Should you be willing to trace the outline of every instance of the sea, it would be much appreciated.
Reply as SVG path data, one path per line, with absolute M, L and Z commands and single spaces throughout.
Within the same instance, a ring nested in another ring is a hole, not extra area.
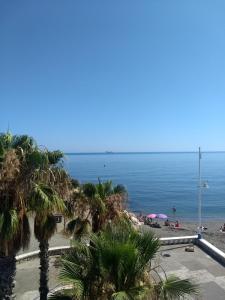
M 73 178 L 75 178 L 82 183 L 90 182 L 97 183 L 99 178 L 101 181 L 112 180 L 113 184 L 123 184 L 126 188 L 128 192 L 128 209 L 139 214 L 162 213 L 174 218 L 193 221 L 197 220 L 198 214 L 198 178 L 199 158 L 198 153 L 190 152 L 181 152 L 157 153 L 150 152 L 146 153 L 72 153 L 66 154 L 64 161 L 65 167 Z M 202 181 L 206 183 L 202 191 L 202 218 L 206 220 L 225 220 L 225 152 L 207 152 L 202 154 L 201 165 Z M 174 206 L 176 209 L 175 216 L 172 209 Z

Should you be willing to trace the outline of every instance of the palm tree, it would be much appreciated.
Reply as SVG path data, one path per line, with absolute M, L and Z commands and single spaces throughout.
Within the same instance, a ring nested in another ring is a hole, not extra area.
M 151 266 L 151 262 L 154 258 L 160 246 L 159 240 L 150 232 L 140 233 L 134 230 L 128 223 L 119 222 L 116 224 L 108 225 L 108 227 L 97 235 L 93 234 L 91 237 L 91 242 L 90 246 L 81 242 L 76 242 L 71 252 L 62 258 L 62 266 L 60 278 L 64 287 L 61 291 L 49 297 L 52 300 L 82 300 L 89 300 L 93 299 L 102 300 L 110 299 L 119 300 L 123 299 L 126 300 L 158 300 L 179 299 L 183 296 L 197 293 L 197 286 L 189 280 L 181 280 L 174 276 L 169 277 L 164 281 L 160 279 L 157 283 L 151 275 L 152 270 Z
M 48 256 L 49 245 L 48 241 L 54 234 L 56 230 L 57 226 L 56 220 L 53 214 L 55 211 L 60 212 L 65 212 L 65 205 L 63 199 L 59 197 L 59 196 L 55 189 L 49 185 L 47 185 L 40 183 L 35 185 L 35 187 L 31 196 L 30 204 L 30 208 L 35 212 L 34 229 L 34 233 L 39 243 L 40 255 L 39 253 L 40 261 L 40 284 L 39 288 L 40 296 L 40 300 L 46 300 L 49 291 L 48 284 L 49 262 L 49 254 Z
M 16 268 L 16 262 L 15 258 L 16 254 L 20 249 L 28 246 L 30 237 L 30 231 L 27 212 L 28 205 L 29 185 L 29 181 L 26 175 L 32 172 L 31 167 L 27 161 L 27 156 L 35 150 L 37 146 L 34 140 L 27 136 L 13 136 L 8 132 L 4 134 L 0 134 L 0 271 L 0 299 L 11 299 L 13 291 Z
M 79 218 L 81 217 L 76 217 L 78 218 L 72 220 L 69 222 L 68 223 L 66 227 L 66 232 L 72 235 L 73 239 L 79 240 L 80 242 L 83 238 L 83 240 L 88 239 L 91 232 L 91 224 L 88 218 L 84 219 Z
M 51 187 L 56 191 L 60 197 L 68 194 L 69 187 L 67 175 L 60 166 L 59 161 L 62 156 L 61 151 L 56 151 L 50 152 L 46 150 L 41 150 L 36 143 L 31 137 L 25 135 L 19 136 L 14 136 L 8 133 L 0 134 L 0 270 L 0 299 L 11 299 L 14 285 L 14 280 L 16 269 L 16 263 L 15 258 L 16 254 L 20 249 L 29 246 L 30 231 L 28 215 L 32 208 L 30 203 L 31 197 L 37 189 L 37 184 L 41 183 Z M 39 206 L 36 203 L 35 207 Z
M 40 297 L 41 300 L 46 299 L 49 291 L 48 284 L 49 262 L 49 255 L 48 253 L 49 245 L 48 241 L 54 234 L 56 230 L 57 226 L 56 221 L 54 215 L 50 214 L 46 216 L 36 216 L 34 224 L 34 233 L 39 243 L 40 255 L 39 253 L 40 261 L 40 283 L 39 287 Z
M 99 183 L 95 185 L 95 193 L 91 195 L 90 199 L 90 203 L 92 220 L 92 226 L 93 232 L 97 232 L 101 230 L 108 221 L 112 221 L 114 218 L 118 217 L 119 213 L 123 211 L 125 202 L 127 196 L 127 192 L 124 186 L 121 185 L 113 186 L 112 181 L 101 182 L 99 178 Z M 87 193 L 88 183 L 83 188 L 85 196 L 89 197 L 89 193 Z M 90 183 L 89 185 L 89 191 L 90 189 Z
M 63 156 L 63 153 L 59 151 L 45 151 L 43 152 L 35 153 L 39 158 L 40 164 L 33 176 L 33 185 L 29 203 L 29 209 L 35 214 L 34 227 L 34 233 L 39 243 L 40 255 L 39 253 L 40 261 L 40 282 L 39 291 L 41 300 L 46 300 L 48 292 L 48 283 L 49 261 L 48 251 L 49 247 L 48 241 L 52 237 L 56 230 L 57 225 L 53 213 L 58 212 L 66 214 L 66 206 L 65 204 L 70 196 L 71 182 L 69 177 L 62 167 L 60 163 Z
M 123 212 L 125 201 L 127 197 L 127 192 L 123 185 L 119 185 L 113 186 L 112 181 L 101 182 L 100 179 L 98 184 L 88 183 L 81 185 L 76 181 L 75 182 L 73 193 L 71 200 L 67 205 L 71 213 L 69 218 L 74 217 L 68 223 L 66 227 L 66 232 L 72 235 L 73 239 L 77 239 L 79 240 L 83 239 L 87 241 L 89 236 L 91 232 L 98 232 L 107 224 L 113 220 L 117 217 Z

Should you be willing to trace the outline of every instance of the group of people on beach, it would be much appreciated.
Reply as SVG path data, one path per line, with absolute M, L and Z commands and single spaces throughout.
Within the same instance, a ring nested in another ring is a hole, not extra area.
M 144 223 L 144 224 L 154 228 L 161 228 L 161 226 L 157 221 L 153 221 L 153 219 L 146 217 L 148 216 L 143 216 L 140 214 L 138 218 L 139 221 Z M 181 226 L 178 220 L 174 222 L 170 221 L 169 220 L 168 218 L 164 223 L 164 226 L 169 226 L 171 228 L 180 228 Z
M 153 219 L 149 218 L 141 213 L 140 214 L 138 217 L 138 219 L 139 221 L 144 223 L 144 224 L 154 228 L 161 228 L 161 225 L 156 221 L 153 222 Z M 171 228 L 179 228 L 181 227 L 179 222 L 178 220 L 174 222 L 171 221 L 170 222 L 168 218 L 164 223 L 164 226 L 169 226 Z M 176 212 L 176 208 L 174 207 L 172 208 L 173 216 L 175 217 Z
M 157 228 L 161 228 L 160 224 L 156 221 L 154 222 L 153 223 L 153 219 L 149 218 L 148 217 L 141 214 L 140 214 L 138 218 L 139 221 L 144 223 L 144 225 L 147 225 L 151 227 Z
M 180 228 L 180 224 L 178 220 L 176 221 L 174 222 L 176 223 L 172 222 L 171 222 L 167 219 L 164 224 L 165 226 L 169 226 L 173 228 Z

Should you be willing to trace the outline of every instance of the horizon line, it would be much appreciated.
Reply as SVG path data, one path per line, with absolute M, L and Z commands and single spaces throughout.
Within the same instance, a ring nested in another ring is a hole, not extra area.
M 96 151 L 90 152 L 65 152 L 65 155 L 93 155 L 102 154 L 106 155 L 125 154 L 174 154 L 178 153 L 176 154 L 194 153 L 198 153 L 198 150 L 194 151 L 114 151 L 106 151 L 100 152 Z M 208 151 L 202 151 L 202 153 L 225 153 L 225 150 L 210 150 Z

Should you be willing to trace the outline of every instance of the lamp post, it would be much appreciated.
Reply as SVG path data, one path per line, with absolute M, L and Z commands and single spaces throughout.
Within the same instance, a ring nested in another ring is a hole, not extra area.
M 198 224 L 199 222 L 198 229 L 198 237 L 201 238 L 202 228 L 202 188 L 208 188 L 208 184 L 206 180 L 206 182 L 202 182 L 201 173 L 201 162 L 202 156 L 201 149 L 199 146 L 199 171 L 198 188 Z
M 198 188 L 198 219 L 199 223 L 198 230 L 198 234 L 199 238 L 201 238 L 202 224 L 202 218 L 201 213 L 202 213 L 201 209 L 202 203 L 202 190 L 201 173 L 201 149 L 199 146 L 199 171 Z

